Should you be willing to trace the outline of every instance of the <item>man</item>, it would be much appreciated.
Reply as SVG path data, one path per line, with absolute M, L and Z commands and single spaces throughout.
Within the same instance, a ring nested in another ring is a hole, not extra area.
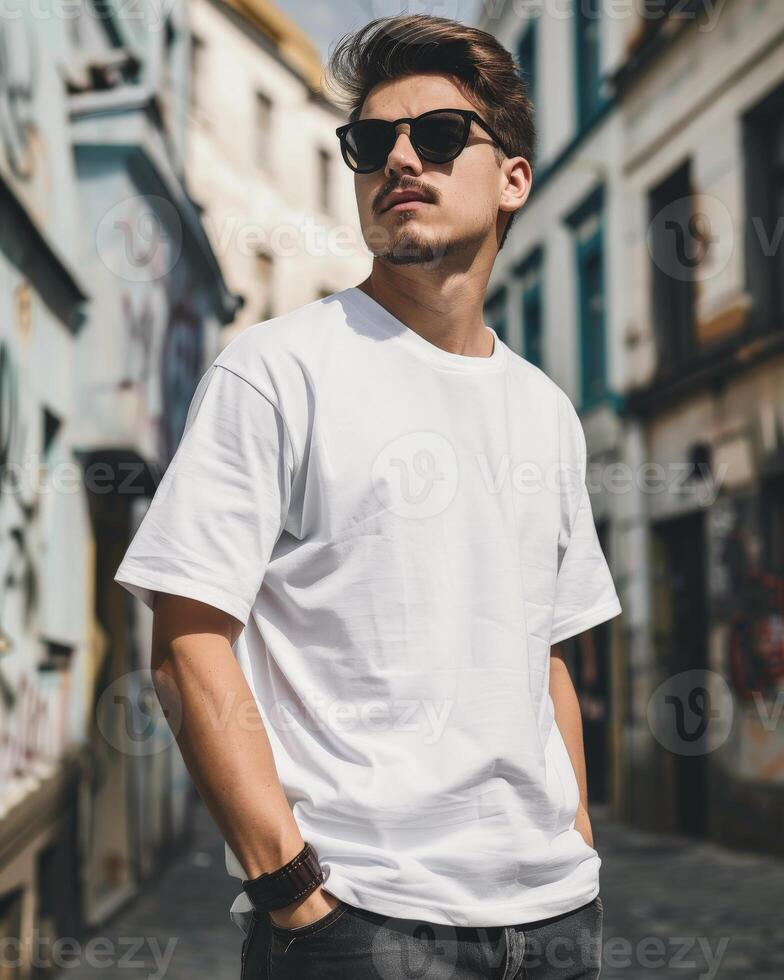
M 533 113 L 511 55 L 491 36 L 448 19 L 411 15 L 377 20 L 340 43 L 331 60 L 332 76 L 347 94 L 350 122 L 338 130 L 345 162 L 354 170 L 359 215 L 374 261 L 367 281 L 246 330 L 228 345 L 203 376 L 192 401 L 181 442 L 115 578 L 154 609 L 153 666 L 160 699 L 182 702 L 178 742 L 198 788 L 227 840 L 227 869 L 244 882 L 231 914 L 244 930 L 243 977 L 285 978 L 597 977 L 602 916 L 596 853 L 589 824 L 579 708 L 569 675 L 554 645 L 621 612 L 596 533 L 586 486 L 586 443 L 576 411 L 560 388 L 508 347 L 481 319 L 487 282 L 504 235 L 532 186 Z

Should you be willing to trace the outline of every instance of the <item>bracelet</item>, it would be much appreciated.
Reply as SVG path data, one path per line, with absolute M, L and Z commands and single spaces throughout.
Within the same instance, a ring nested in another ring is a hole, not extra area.
M 306 842 L 302 850 L 288 863 L 275 871 L 263 873 L 256 878 L 243 880 L 242 886 L 255 908 L 261 911 L 270 911 L 285 907 L 312 892 L 324 881 L 325 876 L 315 852 L 310 844 Z

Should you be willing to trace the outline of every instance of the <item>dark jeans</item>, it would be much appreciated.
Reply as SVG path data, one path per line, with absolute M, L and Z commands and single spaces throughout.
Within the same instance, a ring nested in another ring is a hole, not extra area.
M 576 910 L 533 923 L 501 927 L 456 927 L 381 915 L 342 902 L 325 916 L 300 928 L 284 929 L 273 924 L 266 913 L 256 913 L 243 946 L 241 980 L 431 980 L 578 980 L 594 980 L 600 976 L 601 963 L 603 904 L 599 896 Z

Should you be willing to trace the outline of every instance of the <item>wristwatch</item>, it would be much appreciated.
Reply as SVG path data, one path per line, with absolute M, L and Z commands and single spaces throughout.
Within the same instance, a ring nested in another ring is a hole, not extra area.
M 306 842 L 302 850 L 288 863 L 275 871 L 263 873 L 258 878 L 242 880 L 242 886 L 257 911 L 270 911 L 282 908 L 311 893 L 322 883 L 325 877 L 317 856 L 310 844 Z

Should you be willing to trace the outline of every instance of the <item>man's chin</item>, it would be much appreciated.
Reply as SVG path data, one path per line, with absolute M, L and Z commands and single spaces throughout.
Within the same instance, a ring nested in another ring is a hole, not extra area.
M 402 236 L 385 247 L 373 251 L 374 256 L 395 265 L 427 264 L 439 262 L 447 253 L 449 249 L 449 243 L 426 241 L 419 237 L 409 236 Z

